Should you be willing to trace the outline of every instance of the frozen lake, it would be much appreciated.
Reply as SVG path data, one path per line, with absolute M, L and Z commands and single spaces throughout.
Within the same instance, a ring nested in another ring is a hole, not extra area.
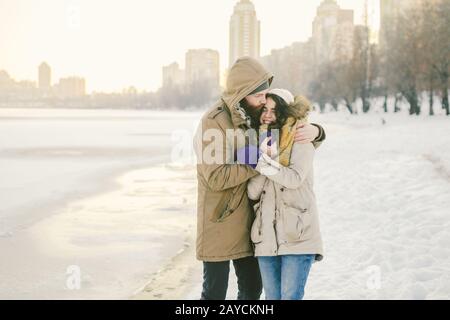
M 199 114 L 178 112 L 124 111 L 100 110 L 0 109 L 0 178 L 0 236 L 12 233 L 18 228 L 28 226 L 43 216 L 48 215 L 50 210 L 56 205 L 64 204 L 68 198 L 76 199 L 106 187 L 107 179 L 130 169 L 149 165 L 156 162 L 166 161 L 170 157 L 172 133 L 176 130 L 192 130 Z
M 183 192 L 193 192 L 191 184 L 187 187 L 179 173 L 163 166 L 171 160 L 172 144 L 179 142 L 180 132 L 184 132 L 183 138 L 191 143 L 190 137 L 200 113 L 93 110 L 0 109 L 0 284 L 0 299 L 46 299 L 127 298 L 155 272 L 183 247 L 186 227 L 193 228 L 184 219 L 188 214 L 191 222 L 194 213 L 186 207 L 188 201 Z M 80 286 L 71 291 L 68 286 L 71 272 L 80 273 Z M 184 208 L 181 214 L 175 210 L 180 206 Z

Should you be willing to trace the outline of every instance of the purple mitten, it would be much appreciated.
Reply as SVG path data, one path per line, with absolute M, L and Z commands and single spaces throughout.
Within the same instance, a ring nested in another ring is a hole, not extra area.
M 272 137 L 272 131 L 270 130 L 266 131 L 265 131 L 261 133 L 259 139 L 260 139 L 259 141 L 260 145 L 264 140 L 265 138 L 269 138 Z M 269 140 L 267 144 L 269 146 L 271 146 L 272 142 L 272 140 Z
M 241 164 L 244 164 L 249 165 L 253 168 L 256 168 L 259 156 L 259 151 L 257 147 L 253 145 L 249 145 L 244 147 L 237 150 L 237 162 Z

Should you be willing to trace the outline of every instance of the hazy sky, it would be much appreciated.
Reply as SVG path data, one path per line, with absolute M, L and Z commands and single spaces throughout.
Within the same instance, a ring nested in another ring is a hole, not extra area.
M 124 88 L 132 85 L 141 90 L 156 90 L 161 84 L 162 66 L 177 61 L 183 68 L 185 51 L 192 48 L 211 48 L 219 51 L 222 70 L 228 63 L 228 37 L 229 19 L 238 0 L 30 0 L 0 0 L 0 70 L 5 69 L 17 80 L 37 80 L 37 65 L 46 60 L 53 69 L 52 82 L 56 82 L 58 78 L 77 74 L 86 78 L 88 91 L 120 91 Z M 261 55 L 269 54 L 271 49 L 283 47 L 297 41 L 307 40 L 311 34 L 313 17 L 321 0 L 253 0 L 261 26 Z M 355 23 L 362 22 L 364 0 L 337 0 L 342 8 L 355 9 Z M 371 0 L 377 21 L 378 0 Z

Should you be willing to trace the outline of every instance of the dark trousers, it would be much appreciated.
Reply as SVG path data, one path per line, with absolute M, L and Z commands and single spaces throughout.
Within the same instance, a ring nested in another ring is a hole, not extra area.
M 247 257 L 235 260 L 232 260 L 236 273 L 238 285 L 238 300 L 259 300 L 262 290 L 262 281 L 257 259 L 254 257 Z M 230 261 L 224 261 L 222 262 L 203 262 L 203 285 L 201 297 L 201 300 L 225 300 L 228 286 L 230 266 Z

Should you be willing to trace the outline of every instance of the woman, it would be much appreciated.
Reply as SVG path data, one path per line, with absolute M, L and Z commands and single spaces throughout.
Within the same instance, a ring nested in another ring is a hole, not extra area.
M 249 180 L 248 189 L 248 195 L 250 199 L 258 201 L 254 206 L 256 216 L 251 231 L 251 238 L 255 248 L 255 255 L 258 260 L 267 300 L 301 300 L 312 263 L 323 259 L 323 251 L 315 195 L 313 189 L 313 161 L 315 149 L 312 143 L 306 144 L 294 143 L 295 128 L 299 122 L 306 122 L 308 113 L 310 109 L 310 103 L 303 97 L 294 97 L 289 91 L 281 89 L 274 89 L 269 92 L 266 105 L 262 110 L 260 118 L 260 135 L 268 136 L 261 145 L 256 170 L 261 174 Z M 280 138 L 278 143 L 274 134 L 271 138 L 267 133 L 272 131 L 279 128 Z

